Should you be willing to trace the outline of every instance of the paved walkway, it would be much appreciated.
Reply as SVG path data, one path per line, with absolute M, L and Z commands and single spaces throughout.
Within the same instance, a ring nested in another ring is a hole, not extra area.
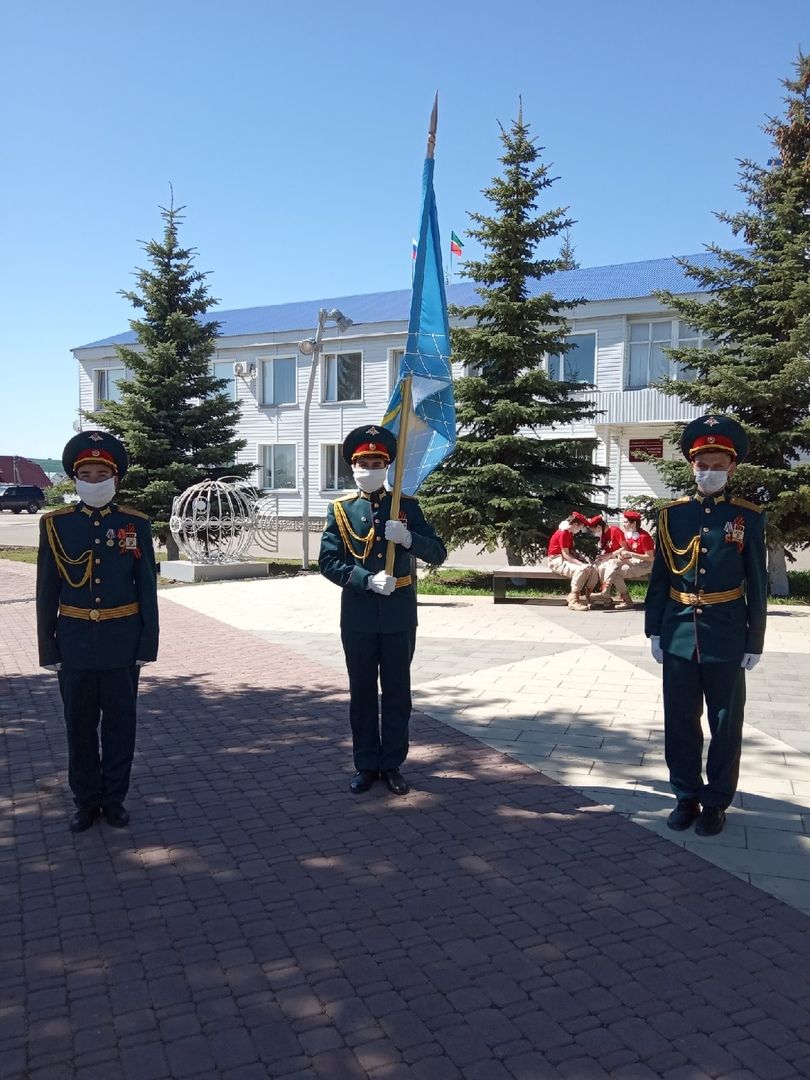
M 0 711 L 3 757 L 0 766 L 0 1077 L 18 1080 L 260 1080 L 271 1077 L 305 1080 L 521 1080 L 664 1077 L 668 1080 L 772 1080 L 810 1076 L 810 942 L 804 913 L 606 807 L 608 797 L 636 798 L 649 825 L 665 799 L 645 770 L 655 767 L 656 719 L 639 715 L 657 694 L 633 613 L 591 616 L 538 607 L 495 607 L 487 601 L 424 597 L 416 670 L 419 687 L 409 771 L 415 793 L 397 801 L 378 785 L 362 799 L 349 796 L 345 680 L 336 655 L 336 590 L 318 578 L 190 587 L 162 593 L 162 661 L 144 671 L 130 829 L 118 832 L 101 825 L 76 838 L 66 831 L 65 750 L 56 682 L 35 666 L 32 567 L 0 561 Z M 801 819 L 802 797 L 770 792 L 772 804 L 734 814 L 734 828 L 799 838 L 797 828 L 773 828 L 769 818 Z M 788 727 L 759 732 L 745 753 L 753 759 L 778 739 L 786 764 L 772 770 L 794 786 L 803 751 Z M 585 735 L 590 765 L 582 789 L 557 783 L 551 772 L 581 769 Z M 780 651 L 803 640 L 789 614 Z M 626 707 L 636 684 L 644 700 Z M 795 655 L 784 671 L 801 671 Z

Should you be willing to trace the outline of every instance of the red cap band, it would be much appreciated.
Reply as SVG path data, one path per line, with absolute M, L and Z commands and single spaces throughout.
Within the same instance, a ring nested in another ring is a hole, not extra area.
M 363 456 L 378 456 L 382 457 L 387 461 L 391 460 L 389 454 L 383 445 L 373 442 L 358 444 L 352 455 L 352 461 Z
M 736 458 L 737 452 L 732 439 L 727 436 L 721 435 L 700 435 L 694 442 L 689 451 L 689 457 L 691 458 L 701 451 L 720 451 L 725 452 Z
M 112 455 L 108 452 L 103 450 L 87 448 L 81 451 L 74 462 L 73 467 L 74 474 L 80 464 L 87 463 L 97 463 L 107 465 L 117 474 L 118 470 L 117 465 Z

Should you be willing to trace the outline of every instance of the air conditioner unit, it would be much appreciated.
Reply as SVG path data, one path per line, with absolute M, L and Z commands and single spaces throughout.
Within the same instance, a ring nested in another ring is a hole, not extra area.
M 235 362 L 233 368 L 235 376 L 244 376 L 246 371 L 245 364 L 241 362 Z

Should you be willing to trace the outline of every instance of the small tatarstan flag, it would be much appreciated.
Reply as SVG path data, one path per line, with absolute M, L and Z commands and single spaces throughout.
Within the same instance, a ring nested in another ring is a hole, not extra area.
M 417 252 L 418 246 L 416 239 L 412 239 L 412 260 L 416 260 L 417 256 Z
M 451 237 L 450 250 L 452 255 L 461 256 L 462 254 L 463 243 L 457 236 L 455 232 L 451 232 Z

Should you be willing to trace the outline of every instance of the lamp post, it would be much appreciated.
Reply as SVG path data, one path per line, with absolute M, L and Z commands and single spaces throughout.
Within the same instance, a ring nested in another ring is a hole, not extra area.
M 298 349 L 301 353 L 312 357 L 303 416 L 303 468 L 302 513 L 303 546 L 302 569 L 309 570 L 309 416 L 316 375 L 323 344 L 323 332 L 327 320 L 334 321 L 340 333 L 345 332 L 352 324 L 352 320 L 336 308 L 330 309 L 321 308 L 319 312 L 315 336 L 298 342 Z

